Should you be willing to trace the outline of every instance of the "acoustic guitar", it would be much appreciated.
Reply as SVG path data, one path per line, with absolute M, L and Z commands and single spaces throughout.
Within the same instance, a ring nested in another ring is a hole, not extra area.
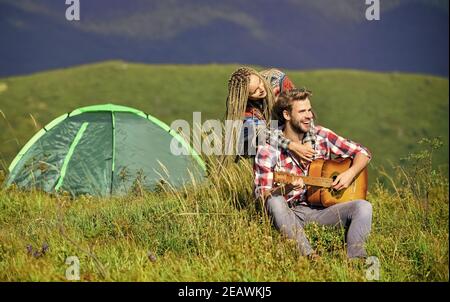
M 337 158 L 339 159 L 327 160 L 319 159 L 315 160 L 309 165 L 308 176 L 300 176 L 282 172 L 274 172 L 274 182 L 284 184 L 291 184 L 297 179 L 302 178 L 306 186 L 308 202 L 315 205 L 320 205 L 328 207 L 339 203 L 362 199 L 366 199 L 368 183 L 368 177 L 367 168 L 364 168 L 355 178 L 349 187 L 338 191 L 332 188 L 332 184 L 338 175 L 350 168 L 352 161 L 351 159 Z

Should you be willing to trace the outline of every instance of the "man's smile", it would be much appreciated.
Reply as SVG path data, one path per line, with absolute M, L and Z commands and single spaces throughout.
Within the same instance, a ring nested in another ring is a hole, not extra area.
M 302 124 L 306 126 L 309 126 L 311 124 L 311 120 L 307 120 L 309 121 L 303 121 Z

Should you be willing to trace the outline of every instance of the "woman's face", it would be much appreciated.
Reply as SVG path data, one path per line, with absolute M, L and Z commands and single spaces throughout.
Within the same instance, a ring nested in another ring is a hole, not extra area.
M 251 76 L 250 74 L 249 91 L 249 97 L 247 97 L 251 100 L 260 100 L 264 99 L 267 95 L 267 91 L 265 90 L 263 81 L 257 76 L 253 74 Z

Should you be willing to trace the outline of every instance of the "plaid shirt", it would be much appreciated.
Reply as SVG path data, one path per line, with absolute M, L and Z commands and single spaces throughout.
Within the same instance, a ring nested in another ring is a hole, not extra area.
M 273 183 L 273 172 L 286 172 L 297 175 L 307 176 L 309 163 L 301 163 L 287 150 L 277 149 L 267 143 L 265 146 L 259 147 L 255 158 L 254 167 L 254 173 L 255 177 L 254 184 L 254 193 L 256 198 L 260 198 L 263 193 L 268 192 L 279 186 Z M 329 129 L 319 126 L 315 126 L 312 132 L 315 136 L 313 146 L 315 150 L 315 159 L 331 159 L 331 154 L 343 158 L 354 158 L 358 153 L 362 153 L 371 159 L 371 154 L 368 149 L 357 143 L 339 136 Z M 306 189 L 294 190 L 289 192 L 284 196 L 288 203 L 306 203 Z

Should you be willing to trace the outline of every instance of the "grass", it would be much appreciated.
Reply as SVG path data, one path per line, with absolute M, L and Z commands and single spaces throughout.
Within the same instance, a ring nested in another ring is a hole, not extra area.
M 312 244 L 321 256 L 319 261 L 311 262 L 299 255 L 293 242 L 284 238 L 274 229 L 258 203 L 253 202 L 251 196 L 251 168 L 248 162 L 242 162 L 217 174 L 213 173 L 206 182 L 178 192 L 141 193 L 118 198 L 102 199 L 84 196 L 74 200 L 66 196 L 53 196 L 40 192 L 22 192 L 13 187 L 0 192 L 0 281 L 65 281 L 65 273 L 69 266 L 65 261 L 68 256 L 77 256 L 80 261 L 80 281 L 366 281 L 366 269 L 364 265 L 351 263 L 345 258 L 344 230 L 307 225 L 306 232 Z M 369 255 L 378 257 L 380 265 L 380 281 L 448 281 L 448 201 L 448 178 L 438 174 L 433 185 L 427 188 L 427 194 L 415 195 L 412 186 L 425 188 L 421 178 L 407 185 L 411 169 L 399 167 L 398 173 L 392 179 L 399 186 L 392 192 L 379 183 L 373 187 L 368 197 L 374 208 L 372 231 L 366 247 Z M 27 244 L 39 251 L 44 243 L 49 245 L 47 252 L 39 256 L 27 252 Z

